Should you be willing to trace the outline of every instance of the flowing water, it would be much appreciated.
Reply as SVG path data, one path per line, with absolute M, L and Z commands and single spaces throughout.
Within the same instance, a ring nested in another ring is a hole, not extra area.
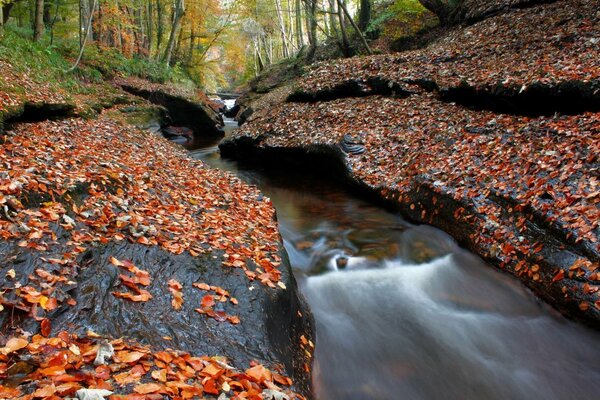
M 478 258 L 458 247 L 449 236 L 431 227 L 410 225 L 398 216 L 359 200 L 342 189 L 294 175 L 247 169 L 233 162 L 220 159 L 215 142 L 202 144 L 190 154 L 216 168 L 232 171 L 249 183 L 257 185 L 276 207 L 281 231 L 297 280 L 315 316 L 317 337 L 313 378 L 318 400 L 365 399 L 596 399 L 600 397 L 600 334 L 567 320 L 539 301 L 515 279 L 490 268 Z M 233 121 L 226 121 L 228 132 L 236 125 Z

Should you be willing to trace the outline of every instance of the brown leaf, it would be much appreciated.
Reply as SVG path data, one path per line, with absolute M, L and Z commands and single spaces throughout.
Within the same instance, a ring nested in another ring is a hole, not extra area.
M 147 384 L 142 384 L 135 386 L 133 390 L 137 393 L 144 394 L 156 393 L 160 391 L 164 391 L 164 386 L 160 384 L 154 383 L 145 383 Z
M 1 353 L 6 355 L 24 348 L 30 343 L 28 341 L 22 338 L 18 337 L 13 337 L 12 339 L 11 337 L 3 348 L 0 348 Z

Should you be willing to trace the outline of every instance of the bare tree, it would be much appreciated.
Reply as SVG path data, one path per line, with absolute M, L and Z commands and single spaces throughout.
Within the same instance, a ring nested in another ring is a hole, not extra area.
M 35 8 L 33 26 L 33 40 L 37 42 L 40 40 L 42 35 L 44 31 L 44 18 L 43 20 L 44 12 L 44 0 L 35 0 Z
M 173 51 L 175 47 L 175 43 L 178 33 L 182 18 L 184 14 L 185 10 L 185 5 L 184 0 L 177 0 L 173 13 L 172 25 L 171 30 L 163 58 L 163 60 L 166 64 L 170 64 L 171 62 Z

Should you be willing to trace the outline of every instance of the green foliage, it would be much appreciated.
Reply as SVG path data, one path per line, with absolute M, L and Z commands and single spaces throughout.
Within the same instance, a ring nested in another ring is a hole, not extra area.
M 434 15 L 424 8 L 418 0 L 396 0 L 392 3 L 388 3 L 376 11 L 375 15 L 366 31 L 369 36 L 374 38 L 383 35 L 393 40 L 408 36 L 411 36 L 426 28 L 434 26 L 438 23 Z
M 15 71 L 28 74 L 33 80 L 57 85 L 61 87 L 71 90 L 78 86 L 76 77 L 66 72 L 69 66 L 66 61 L 59 52 L 57 52 L 55 47 L 33 42 L 21 34 L 28 31 L 16 30 L 12 28 L 6 30 L 3 36 L 0 40 L 0 59 L 4 60 L 12 64 Z
M 159 61 L 140 57 L 136 55 L 132 57 L 127 57 L 115 48 L 105 48 L 96 46 L 94 43 L 88 43 L 85 49 L 83 58 L 80 66 L 77 71 L 85 77 L 92 77 L 93 81 L 112 78 L 118 75 L 123 76 L 136 76 L 156 83 L 175 82 L 190 80 L 178 65 L 170 67 Z M 61 53 L 70 58 L 75 58 L 79 50 L 78 44 L 71 41 L 61 41 L 59 48 Z

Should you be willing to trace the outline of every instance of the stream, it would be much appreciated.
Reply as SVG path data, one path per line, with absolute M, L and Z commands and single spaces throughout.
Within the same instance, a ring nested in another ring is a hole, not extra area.
M 316 323 L 316 345 L 313 380 L 318 400 L 358 399 L 597 399 L 600 394 L 600 334 L 566 319 L 539 300 L 517 280 L 490 267 L 477 257 L 462 249 L 446 234 L 432 227 L 410 225 L 399 216 L 363 201 L 334 185 L 288 173 L 257 170 L 220 158 L 216 142 L 195 143 L 191 155 L 216 168 L 231 171 L 248 183 L 256 185 L 271 199 L 276 209 L 282 235 L 297 281 L 313 312 Z M 226 120 L 226 135 L 237 126 L 234 121 Z

